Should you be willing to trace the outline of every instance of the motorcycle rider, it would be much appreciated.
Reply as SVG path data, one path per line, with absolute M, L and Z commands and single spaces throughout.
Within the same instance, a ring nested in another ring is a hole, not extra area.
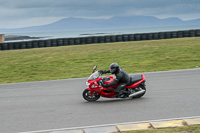
M 115 75 L 116 77 L 114 81 L 108 84 L 102 84 L 102 86 L 106 88 L 110 86 L 114 86 L 115 85 L 119 82 L 119 84 L 115 90 L 118 93 L 116 97 L 121 97 L 125 96 L 123 95 L 124 93 L 129 95 L 131 93 L 128 91 L 124 90 L 124 87 L 129 84 L 131 79 L 129 75 L 121 68 L 119 66 L 117 63 L 113 63 L 110 65 L 110 69 L 108 70 L 99 70 L 99 72 L 103 74 L 108 73 L 116 74 Z

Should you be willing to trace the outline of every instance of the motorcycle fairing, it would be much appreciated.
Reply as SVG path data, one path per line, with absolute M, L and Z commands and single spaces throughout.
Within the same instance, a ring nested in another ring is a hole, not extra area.
M 90 80 L 88 78 L 87 82 L 90 84 L 89 87 L 85 88 L 91 92 L 91 96 L 95 93 L 93 92 L 97 93 L 103 97 L 112 98 L 114 98 L 116 94 L 115 90 L 111 88 L 116 88 L 119 84 L 118 82 L 115 86 L 111 86 L 107 88 L 103 88 L 102 86 L 97 83 L 99 81 L 103 79 L 102 77 L 98 77 L 98 78 Z M 143 75 L 139 76 L 133 76 L 134 79 L 132 79 L 131 83 L 133 83 L 132 85 L 124 87 L 127 88 L 134 88 L 141 84 L 145 81 L 145 76 Z M 105 76 L 109 79 L 105 80 L 104 84 L 108 84 L 114 81 L 115 80 L 113 76 Z

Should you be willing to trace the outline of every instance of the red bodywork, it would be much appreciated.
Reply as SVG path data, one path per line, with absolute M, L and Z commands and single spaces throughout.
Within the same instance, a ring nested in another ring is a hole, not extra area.
M 90 84 L 88 88 L 87 86 L 87 90 L 91 91 L 91 97 L 95 91 L 95 93 L 97 93 L 103 97 L 111 98 L 115 98 L 116 93 L 115 90 L 111 89 L 112 88 L 116 88 L 119 84 L 118 82 L 115 86 L 111 86 L 107 88 L 103 88 L 100 84 L 99 86 L 97 82 L 103 79 L 102 78 L 101 76 L 100 78 L 99 78 L 92 80 L 88 80 L 86 81 Z M 124 87 L 126 88 L 134 88 L 141 84 L 141 83 L 145 81 L 145 77 L 144 75 L 140 75 L 142 76 L 142 79 L 139 81 L 129 86 Z M 105 84 L 107 84 L 113 82 L 114 80 L 113 76 L 105 76 L 110 78 L 110 80 L 106 81 Z M 109 93 L 106 92 L 110 91 L 109 92 Z

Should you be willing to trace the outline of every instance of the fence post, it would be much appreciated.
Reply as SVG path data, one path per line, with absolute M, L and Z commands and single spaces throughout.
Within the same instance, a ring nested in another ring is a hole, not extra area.
M 0 34 L 0 43 L 4 43 L 5 39 L 4 34 Z

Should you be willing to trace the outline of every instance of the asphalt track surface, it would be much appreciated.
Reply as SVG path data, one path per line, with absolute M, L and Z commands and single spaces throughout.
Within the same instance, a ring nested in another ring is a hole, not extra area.
M 43 130 L 64 128 L 88 126 L 97 125 L 119 123 L 163 119 L 194 116 L 200 116 L 200 69 L 192 69 L 190 70 L 186 70 L 163 72 L 144 73 L 147 81 L 147 93 L 141 99 L 115 99 L 101 98 L 95 102 L 87 102 L 82 97 L 82 93 L 86 86 L 85 83 L 87 78 L 74 79 L 50 81 L 35 82 L 11 84 L 0 85 L 0 133 L 12 133 L 19 132 Z

